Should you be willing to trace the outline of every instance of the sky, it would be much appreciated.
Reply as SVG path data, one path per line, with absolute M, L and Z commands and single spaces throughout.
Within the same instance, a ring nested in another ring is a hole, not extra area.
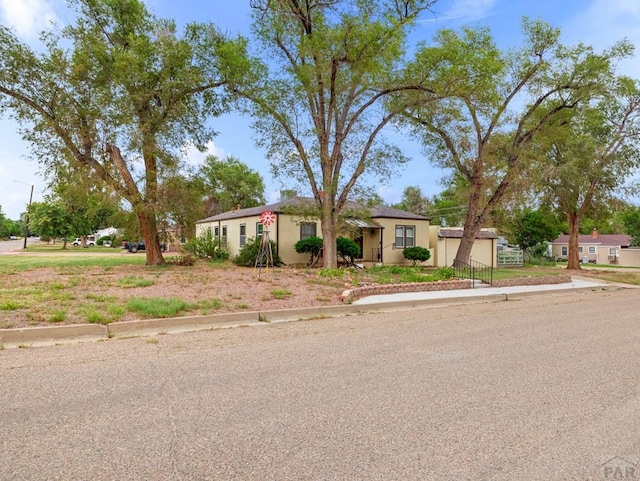
M 617 41 L 626 37 L 638 48 L 637 58 L 620 64 L 620 72 L 640 79 L 640 1 L 634 0 L 439 0 L 434 8 L 435 15 L 424 17 L 413 34 L 416 39 L 430 40 L 440 28 L 459 28 L 463 26 L 488 26 L 501 48 L 507 49 L 521 45 L 521 20 L 523 16 L 544 20 L 562 30 L 562 41 L 567 44 L 582 42 L 593 46 L 598 50 L 607 49 Z M 18 219 L 26 209 L 33 184 L 33 201 L 40 201 L 46 193 L 46 181 L 40 174 L 40 164 L 29 157 L 29 147 L 18 135 L 15 123 L 5 116 L 0 118 L 0 208 L 7 218 Z M 230 155 L 236 157 L 263 176 L 266 187 L 266 195 L 269 202 L 277 202 L 280 190 L 293 187 L 281 179 L 272 178 L 264 152 L 255 145 L 250 119 L 234 113 L 212 119 L 212 125 L 218 134 L 210 145 L 207 153 L 189 152 L 190 164 L 198 164 L 210 153 L 220 158 Z M 250 0 L 180 0 L 146 0 L 147 8 L 158 17 L 175 19 L 179 25 L 191 22 L 212 22 L 229 34 L 250 35 Z M 52 21 L 61 26 L 71 21 L 73 17 L 67 8 L 65 0 L 0 0 L 0 22 L 14 30 L 22 40 L 34 46 L 39 45 L 38 36 L 40 31 L 49 29 Z M 379 195 L 388 203 L 398 203 L 406 186 L 419 186 L 425 196 L 433 196 L 442 190 L 441 180 L 444 173 L 429 164 L 420 145 L 415 141 L 401 134 L 393 134 L 391 138 L 411 160 L 391 181 L 377 187 Z

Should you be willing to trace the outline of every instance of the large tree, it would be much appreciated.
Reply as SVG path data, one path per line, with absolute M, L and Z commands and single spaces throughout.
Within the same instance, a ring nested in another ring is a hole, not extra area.
M 574 109 L 579 103 L 587 101 L 603 89 L 603 79 L 609 75 L 615 60 L 628 54 L 632 47 L 627 43 L 620 44 L 610 51 L 598 54 L 586 45 L 567 47 L 559 43 L 559 31 L 542 22 L 524 19 L 523 23 L 525 38 L 523 47 L 506 53 L 500 50 L 487 29 L 441 30 L 433 43 L 423 47 L 408 71 L 420 80 L 429 74 L 432 87 L 441 100 L 433 102 L 433 94 L 424 97 L 415 92 L 403 96 L 405 116 L 423 141 L 432 159 L 441 166 L 457 172 L 467 182 L 468 194 L 464 232 L 454 263 L 467 262 L 476 236 L 487 221 L 492 211 L 498 207 L 528 163 L 527 153 L 534 139 L 553 127 L 564 111 Z
M 372 0 L 349 2 L 338 0 L 252 0 L 255 36 L 261 44 L 266 66 L 259 82 L 248 88 L 237 87 L 236 92 L 248 100 L 256 120 L 255 125 L 261 146 L 266 147 L 276 174 L 306 186 L 312 192 L 322 224 L 324 266 L 332 268 L 337 266 L 336 239 L 340 214 L 347 202 L 349 195 L 365 173 L 375 175 L 378 184 L 406 159 L 399 149 L 384 142 L 381 132 L 397 114 L 384 111 L 383 101 L 391 94 L 409 88 L 423 88 L 419 80 L 410 85 L 401 80 L 398 74 L 406 53 L 405 47 L 408 28 L 419 15 L 434 4 L 435 0 L 391 0 L 387 2 Z
M 224 159 L 219 159 L 215 156 L 208 156 L 199 170 L 199 177 L 203 180 L 207 206 L 207 215 L 213 215 L 236 208 L 246 208 L 259 206 L 265 204 L 265 188 L 264 181 L 261 175 L 233 156 L 228 156 Z
M 568 269 L 580 269 L 579 244 L 578 239 L 581 223 L 589 211 L 611 202 L 628 181 L 630 175 L 640 164 L 640 89 L 636 82 L 627 78 L 617 78 L 599 100 L 577 109 L 570 119 L 550 135 L 547 142 L 543 142 L 544 155 L 540 158 L 537 170 L 542 176 L 543 192 L 547 198 L 567 220 L 569 238 Z
M 243 39 L 229 40 L 210 24 L 189 24 L 180 37 L 173 21 L 159 19 L 150 14 L 141 0 L 71 0 L 77 11 L 77 22 L 57 34 L 52 32 L 43 37 L 44 47 L 36 52 L 17 39 L 8 28 L 0 28 L 0 110 L 9 111 L 20 124 L 23 138 L 33 146 L 34 155 L 49 168 L 52 163 L 71 162 L 89 167 L 85 170 L 100 178 L 131 205 L 146 243 L 147 264 L 163 264 L 157 229 L 157 209 L 161 182 L 166 169 L 174 173 L 180 150 L 189 140 L 201 148 L 214 134 L 206 124 L 208 116 L 225 110 L 227 104 L 222 87 L 249 69 Z

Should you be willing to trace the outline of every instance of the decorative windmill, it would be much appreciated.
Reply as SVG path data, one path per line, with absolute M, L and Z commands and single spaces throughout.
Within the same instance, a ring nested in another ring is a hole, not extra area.
M 268 210 L 261 212 L 260 221 L 265 228 L 262 235 L 258 252 L 254 267 L 258 269 L 258 279 L 260 276 L 262 267 L 265 267 L 267 273 L 271 266 L 273 274 L 274 263 L 273 258 L 268 227 L 274 223 L 276 219 L 276 217 L 274 213 Z

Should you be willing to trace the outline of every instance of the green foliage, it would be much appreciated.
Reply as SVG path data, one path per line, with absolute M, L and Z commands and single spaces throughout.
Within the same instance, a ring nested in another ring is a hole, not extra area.
M 156 283 L 151 279 L 147 279 L 143 277 L 130 275 L 120 279 L 117 281 L 118 286 L 125 288 L 129 288 L 146 287 L 154 285 Z
M 309 265 L 312 265 L 314 261 L 314 258 L 318 256 L 323 246 L 323 242 L 321 238 L 313 236 L 315 237 L 310 237 L 303 239 L 295 243 L 294 248 L 297 253 L 306 253 L 310 254 L 310 258 Z
M 636 246 L 640 246 L 640 208 L 638 208 L 629 212 L 625 215 L 623 220 L 627 234 L 632 236 L 632 245 Z
M 404 189 L 400 203 L 393 206 L 395 208 L 421 215 L 428 215 L 428 212 L 433 209 L 432 202 L 427 197 L 423 196 L 422 192 L 419 186 L 409 186 Z
M 143 317 L 150 318 L 163 318 L 176 316 L 189 308 L 189 304 L 185 301 L 181 299 L 171 298 L 132 298 L 127 303 L 127 309 Z
M 229 156 L 221 160 L 214 156 L 208 156 L 200 169 L 200 176 L 204 181 L 204 190 L 208 196 L 207 204 L 207 215 L 213 215 L 239 207 L 244 208 L 255 207 L 265 204 L 264 192 L 265 188 L 262 176 L 235 157 Z
M 103 180 L 109 189 L 131 205 L 146 240 L 157 237 L 158 212 L 170 210 L 161 203 L 164 196 L 163 181 L 184 172 L 181 148 L 190 143 L 201 149 L 214 135 L 208 119 L 229 109 L 231 92 L 223 88 L 230 83 L 238 83 L 253 68 L 246 53 L 246 42 L 243 38 L 229 39 L 211 24 L 189 23 L 180 33 L 175 22 L 169 19 L 159 19 L 149 13 L 143 0 L 109 1 L 80 0 L 72 2 L 74 23 L 60 31 L 44 32 L 44 43 L 34 48 L 20 41 L 10 29 L 0 26 L 0 108 L 13 114 L 21 128 L 20 132 L 33 149 L 33 157 L 43 163 L 48 172 L 57 172 L 59 166 L 71 165 L 88 186 L 99 187 Z M 148 264 L 163 264 L 162 254 L 150 247 L 146 252 Z
M 227 260 L 229 257 L 229 253 L 227 249 L 223 247 L 221 239 L 214 236 L 210 229 L 206 229 L 201 234 L 194 238 L 188 240 L 183 246 L 183 251 L 199 259 L 203 259 L 211 261 L 218 260 Z
M 52 238 L 62 237 L 63 238 L 68 238 L 75 234 L 75 227 L 72 215 L 63 208 L 59 203 L 49 202 L 36 202 L 31 204 L 29 211 L 30 219 L 30 226 L 41 235 Z
M 430 259 L 430 253 L 429 249 L 419 246 L 414 246 L 403 249 L 403 254 L 405 259 L 413 261 L 413 265 L 415 266 L 417 262 L 422 262 L 426 261 Z
M 525 212 L 515 220 L 513 227 L 513 238 L 518 245 L 524 250 L 554 240 L 560 233 L 557 222 L 537 210 Z
M 361 255 L 360 247 L 351 239 L 343 237 L 338 237 L 336 240 L 337 248 L 337 252 L 338 256 L 342 258 L 347 260 L 348 262 L 353 263 L 355 258 L 359 258 Z
M 248 267 L 254 267 L 258 258 L 260 249 L 261 239 L 249 238 L 245 245 L 233 260 L 236 265 Z M 271 240 L 270 243 L 274 266 L 282 265 L 282 262 L 278 255 L 276 242 Z M 266 265 L 267 262 L 266 255 L 263 255 L 262 259 L 259 260 L 258 265 Z

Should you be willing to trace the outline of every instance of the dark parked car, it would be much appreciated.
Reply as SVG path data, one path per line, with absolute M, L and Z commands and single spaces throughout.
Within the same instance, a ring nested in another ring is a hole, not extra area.
M 144 251 L 146 248 L 144 241 L 134 242 L 128 242 L 124 241 L 123 244 L 123 248 L 127 249 L 130 253 L 135 253 L 138 251 Z M 160 243 L 161 250 L 165 253 L 168 249 L 165 243 Z

